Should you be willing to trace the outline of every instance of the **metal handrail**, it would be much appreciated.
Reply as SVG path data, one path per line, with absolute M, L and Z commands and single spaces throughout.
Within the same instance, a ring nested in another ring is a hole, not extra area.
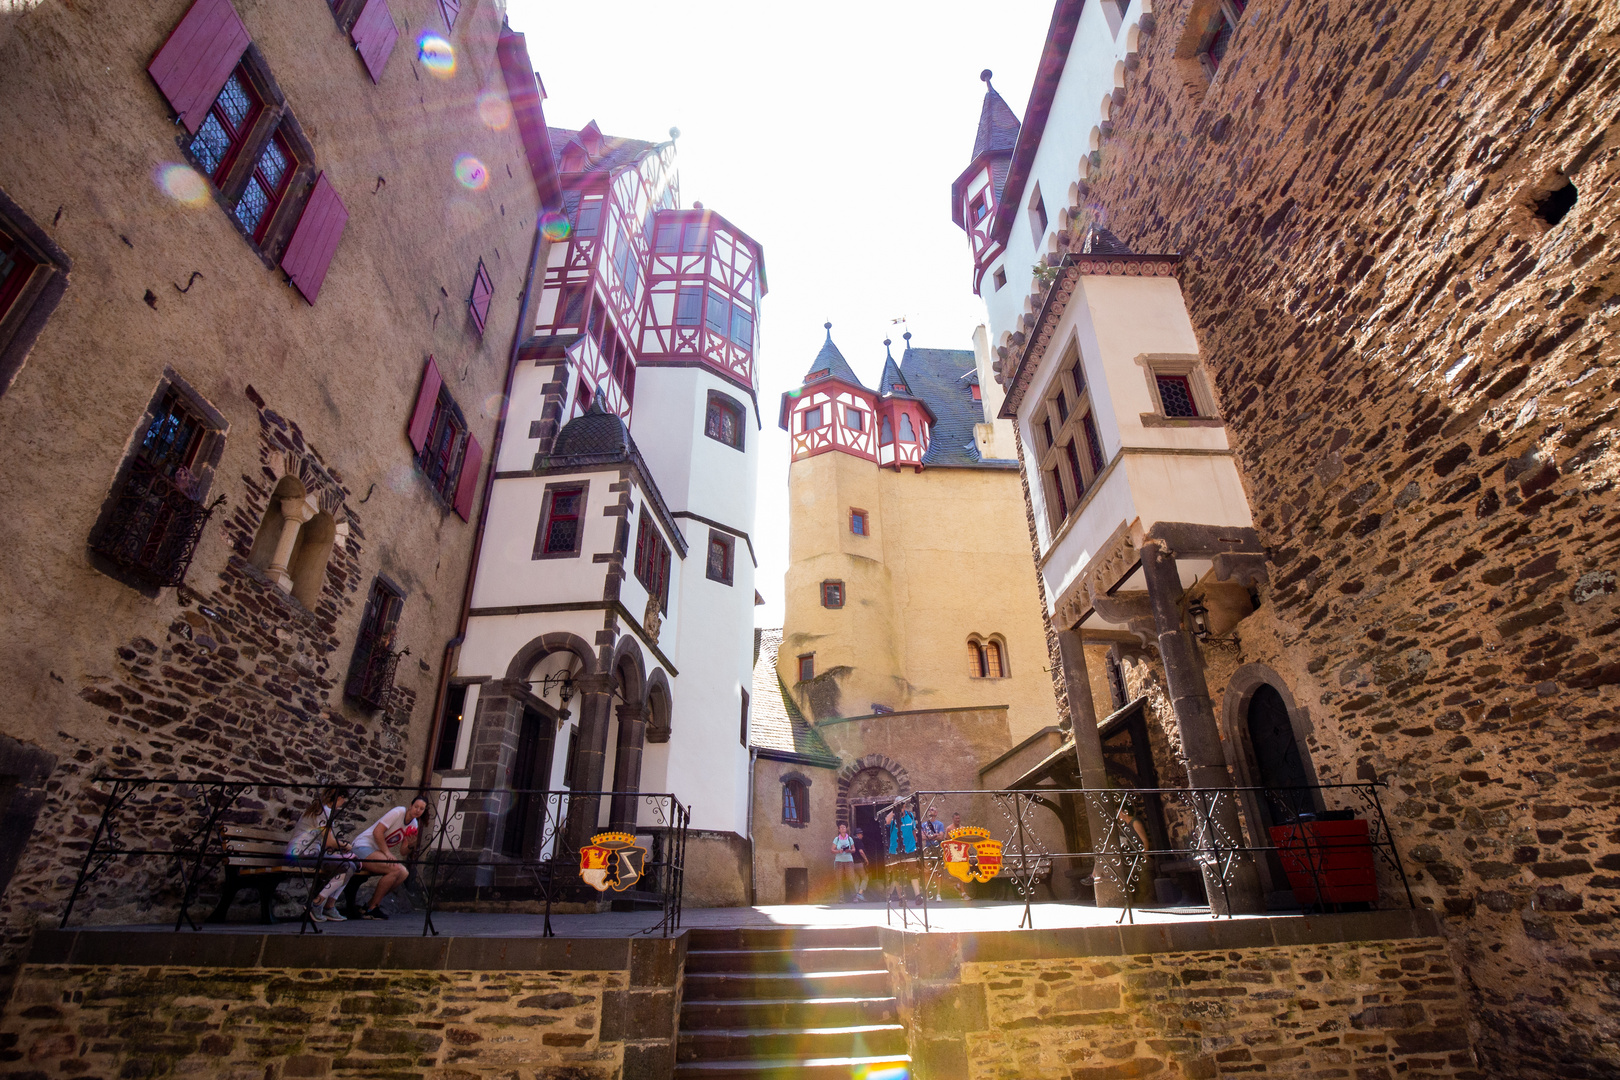
M 315 796 L 331 788 L 341 789 L 349 798 L 332 816 L 332 832 L 340 834 L 347 819 L 358 827 L 391 804 L 426 800 L 425 825 L 405 863 L 415 866 L 425 906 L 422 936 L 439 934 L 432 916 L 448 880 L 471 869 L 502 868 L 531 874 L 546 903 L 543 936 L 555 936 L 549 917 L 555 899 L 588 887 L 579 875 L 580 837 L 613 830 L 598 823 L 603 800 L 631 798 L 649 809 L 655 821 L 631 825 L 630 832 L 655 834 L 656 842 L 648 851 L 641 880 L 652 881 L 661 911 L 660 922 L 639 932 L 659 931 L 666 937 L 680 928 L 684 887 L 684 861 L 691 811 L 671 793 L 443 787 L 349 783 L 164 778 L 97 774 L 91 782 L 111 786 L 59 924 L 65 929 L 81 896 L 102 872 L 118 860 L 166 860 L 181 896 L 174 928 L 202 929 L 190 915 L 205 880 L 229 860 L 221 834 L 223 825 L 287 826 L 282 810 L 300 811 L 311 799 L 257 797 L 245 806 L 243 796 L 274 791 Z M 500 815 L 519 796 L 527 796 L 531 810 L 538 806 L 539 828 L 524 857 L 500 854 L 490 846 L 462 848 L 463 836 L 448 827 L 457 814 L 486 810 L 467 803 L 494 800 L 493 814 Z M 165 819 L 162 835 L 141 844 L 125 843 L 126 809 L 143 794 L 177 802 L 179 812 Z M 328 860 L 325 847 L 314 857 L 287 857 L 288 867 L 309 868 L 300 932 L 322 933 L 309 912 Z

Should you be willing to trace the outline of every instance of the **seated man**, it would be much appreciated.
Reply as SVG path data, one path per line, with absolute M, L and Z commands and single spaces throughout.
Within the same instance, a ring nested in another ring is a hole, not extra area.
M 407 806 L 397 806 L 386 812 L 354 840 L 354 854 L 366 873 L 378 875 L 379 879 L 363 918 L 371 919 L 388 919 L 379 906 L 389 892 L 407 879 L 409 872 L 403 860 L 414 848 L 418 838 L 419 820 L 427 808 L 426 800 L 418 796 Z

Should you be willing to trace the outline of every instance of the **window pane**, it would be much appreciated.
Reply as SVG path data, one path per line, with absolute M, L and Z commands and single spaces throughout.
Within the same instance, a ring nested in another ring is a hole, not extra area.
M 1198 413 L 1192 397 L 1188 378 L 1177 376 L 1158 376 L 1156 380 L 1164 408 L 1164 415 L 1172 417 L 1196 417 Z
M 546 553 L 564 553 L 573 551 L 578 525 L 577 520 L 557 520 L 553 519 L 547 534 Z
M 211 111 L 205 118 L 190 145 L 191 152 L 197 159 L 209 176 L 216 174 L 230 148 L 231 138 L 216 114 Z
M 1100 473 L 1104 467 L 1105 460 L 1092 416 L 1088 414 L 1083 419 L 1082 424 L 1086 438 L 1094 473 Z
M 700 253 L 706 250 L 707 244 L 707 233 L 705 228 L 697 223 L 686 226 L 682 253 Z
M 726 299 L 712 293 L 708 299 L 706 317 L 708 328 L 722 335 L 727 333 L 729 318 L 729 303 Z
M 856 431 L 865 431 L 864 424 L 865 415 L 863 411 L 852 409 L 845 409 L 846 425 Z
M 732 311 L 731 326 L 731 336 L 734 343 L 744 347 L 752 347 L 752 314 L 739 306 L 734 306 Z
M 565 295 L 564 311 L 561 323 L 565 325 L 578 325 L 583 311 L 585 296 L 584 290 L 576 287 L 568 290 Z
M 1085 488 L 1084 474 L 1082 473 L 1076 447 L 1076 442 L 1071 439 L 1063 448 L 1071 471 L 1074 491 L 1077 499 L 1084 492 Z
M 665 223 L 657 228 L 656 251 L 660 253 L 672 253 L 676 251 L 679 243 L 680 227 L 679 223 Z
M 985 659 L 985 673 L 987 677 L 998 678 L 1002 676 L 1002 666 L 999 645 L 993 641 L 984 645 Z
M 600 201 L 593 201 L 583 205 L 580 210 L 574 234 L 579 237 L 593 237 L 597 235 L 601 208 Z
M 233 129 L 239 130 L 248 118 L 253 108 L 253 98 L 238 73 L 232 73 L 215 102 Z
M 979 646 L 975 643 L 969 641 L 968 645 L 969 661 L 969 678 L 978 678 L 983 677 L 983 657 Z
M 250 179 L 235 210 L 235 218 L 250 235 L 255 235 L 269 205 L 270 196 L 257 176 Z
M 699 287 L 680 287 L 678 294 L 676 316 L 676 326 L 695 326 L 699 324 L 703 297 L 703 289 Z
M 269 185 L 272 191 L 278 190 L 288 168 L 288 157 L 276 139 L 272 139 L 261 155 L 257 168 Z
M 914 429 L 908 414 L 902 413 L 900 416 L 900 440 L 903 442 L 915 442 L 916 438 Z
M 880 444 L 884 445 L 891 444 L 894 440 L 892 425 L 889 417 L 885 416 L 881 418 L 880 427 Z

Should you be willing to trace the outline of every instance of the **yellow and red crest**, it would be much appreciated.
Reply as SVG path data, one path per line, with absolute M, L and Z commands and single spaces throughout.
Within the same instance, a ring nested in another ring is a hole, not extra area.
M 965 883 L 972 880 L 986 882 L 998 875 L 1002 862 L 1002 844 L 992 838 L 989 830 L 975 826 L 963 826 L 950 830 L 941 845 L 943 862 L 948 873 Z
M 630 888 L 644 873 L 647 850 L 637 845 L 633 834 L 621 832 L 606 832 L 592 837 L 592 842 L 580 849 L 579 873 L 582 879 L 598 891 L 623 891 Z

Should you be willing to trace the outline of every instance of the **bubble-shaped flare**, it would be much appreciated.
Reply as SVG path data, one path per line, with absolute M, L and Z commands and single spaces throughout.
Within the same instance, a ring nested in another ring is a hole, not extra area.
M 489 182 L 489 173 L 484 164 L 477 158 L 469 154 L 462 154 L 454 162 L 454 173 L 458 182 L 470 190 L 483 190 Z
M 479 95 L 477 102 L 478 115 L 485 126 L 493 130 L 505 130 L 510 124 L 513 118 L 513 110 L 504 95 L 494 91 L 487 91 Z
M 199 206 L 208 201 L 208 181 L 189 165 L 178 163 L 163 163 L 154 170 L 153 179 L 157 188 L 170 198 L 184 205 Z
M 448 78 L 455 75 L 457 64 L 454 48 L 448 40 L 436 33 L 424 32 L 418 39 L 418 58 L 421 63 L 431 74 L 443 78 Z
M 547 240 L 553 242 L 561 242 L 567 240 L 571 232 L 571 225 L 566 216 L 557 211 L 547 211 L 541 214 L 540 225 L 542 233 Z

